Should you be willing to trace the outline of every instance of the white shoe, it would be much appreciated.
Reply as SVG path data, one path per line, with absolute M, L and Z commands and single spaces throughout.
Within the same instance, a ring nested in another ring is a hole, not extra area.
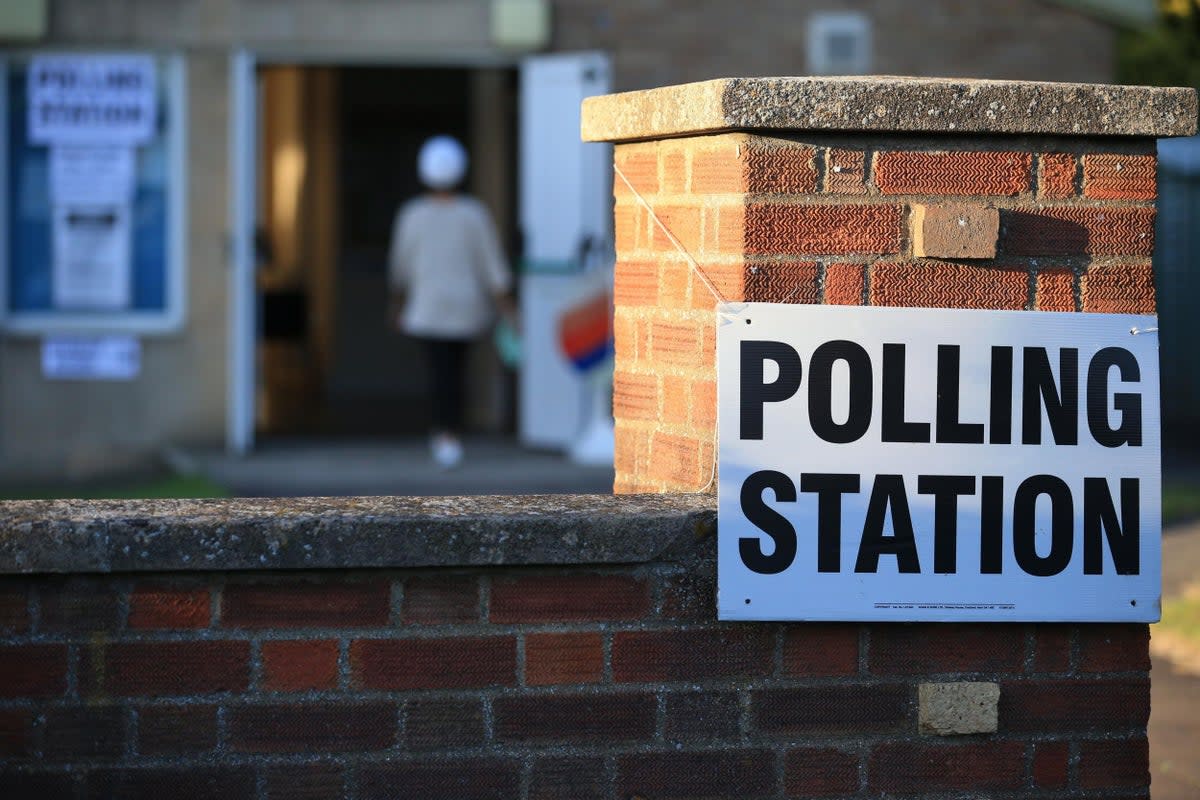
M 440 434 L 433 437 L 431 447 L 433 458 L 439 467 L 446 470 L 453 469 L 461 463 L 463 455 L 463 449 L 459 439 L 446 434 Z

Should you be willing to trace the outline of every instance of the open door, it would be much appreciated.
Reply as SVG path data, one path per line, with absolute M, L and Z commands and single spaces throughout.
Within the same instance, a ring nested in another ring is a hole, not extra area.
M 588 269 L 608 268 L 612 250 L 611 145 L 580 141 L 580 104 L 585 97 L 609 92 L 611 83 L 610 57 L 603 53 L 587 52 L 531 57 L 522 63 L 520 73 L 519 126 L 520 147 L 519 220 L 524 244 L 520 293 L 524 340 L 519 390 L 519 435 L 523 444 L 566 449 L 580 433 L 588 404 L 586 380 L 561 350 L 558 324 L 565 313 L 595 287 L 597 276 Z
M 226 443 L 229 453 L 244 454 L 253 446 L 254 432 L 256 291 L 255 286 L 255 269 L 256 179 L 257 101 L 256 64 L 253 54 L 240 49 L 232 54 L 230 64 L 230 120 L 229 275 L 228 296 L 229 310 Z

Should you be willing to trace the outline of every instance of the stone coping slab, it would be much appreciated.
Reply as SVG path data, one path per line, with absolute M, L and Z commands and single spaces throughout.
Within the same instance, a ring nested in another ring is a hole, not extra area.
M 742 130 L 832 131 L 873 133 L 906 132 L 949 134 L 1022 134 L 1082 136 L 1173 137 L 1196 133 L 1197 99 L 1196 89 L 1047 82 L 869 76 L 845 77 L 793 77 L 729 78 L 586 98 L 583 103 L 581 130 L 583 140 L 618 142 Z
M 715 531 L 715 495 L 540 495 L 534 496 L 387 497 L 118 501 L 57 500 L 0 502 L 0 574 L 448 567 L 499 565 L 558 565 L 639 563 L 685 556 Z

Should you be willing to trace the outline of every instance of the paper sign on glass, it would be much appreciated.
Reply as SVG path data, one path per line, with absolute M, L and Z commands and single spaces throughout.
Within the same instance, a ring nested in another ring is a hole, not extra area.
M 50 197 L 54 204 L 131 204 L 134 192 L 136 155 L 132 147 L 104 145 L 93 146 L 81 145 L 63 145 L 50 147 Z
M 59 309 L 86 310 L 117 310 L 129 308 L 132 298 L 131 247 L 131 209 L 128 203 L 118 204 L 89 205 L 77 204 L 55 205 L 53 212 L 53 249 L 52 294 L 54 306 Z
M 123 54 L 72 55 L 71 54 L 36 55 L 31 61 L 28 72 L 28 128 L 30 141 L 39 144 L 105 144 L 131 146 L 145 144 L 153 137 L 157 120 L 156 68 L 154 58 L 148 55 Z
M 1155 316 L 754 304 L 723 304 L 718 313 L 719 514 L 718 617 L 725 620 L 1157 621 L 1161 585 L 1160 438 L 1157 322 Z

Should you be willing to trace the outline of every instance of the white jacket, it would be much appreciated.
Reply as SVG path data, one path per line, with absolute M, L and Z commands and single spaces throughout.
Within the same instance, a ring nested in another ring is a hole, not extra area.
M 486 331 L 494 319 L 494 295 L 508 291 L 512 284 L 512 276 L 499 247 L 494 225 L 485 207 L 470 196 L 455 195 L 450 197 L 421 196 L 405 204 L 396 215 L 389 254 L 389 283 L 394 290 L 406 293 L 405 305 L 397 321 L 402 329 L 412 335 L 431 338 L 470 339 Z

